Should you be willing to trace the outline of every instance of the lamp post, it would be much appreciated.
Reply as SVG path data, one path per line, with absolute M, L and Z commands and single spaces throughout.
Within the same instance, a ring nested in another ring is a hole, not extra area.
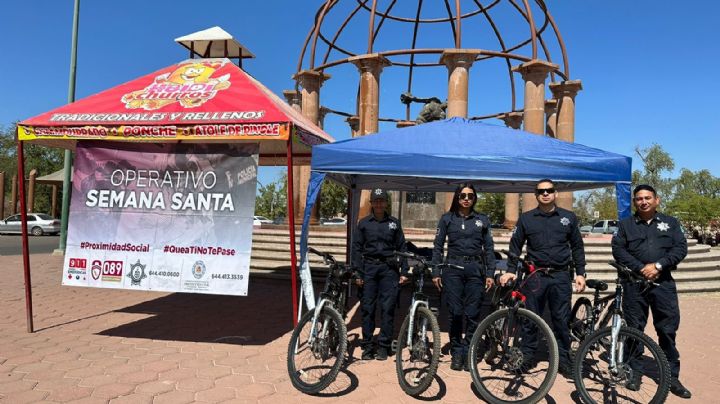
M 64 173 L 61 218 L 61 232 L 58 249 L 53 253 L 63 255 L 66 248 L 67 233 L 69 212 L 71 176 L 72 164 L 73 157 L 71 150 L 65 150 L 64 157 Z M 80 0 L 75 0 L 74 5 L 72 37 L 69 84 L 68 91 L 68 103 L 74 102 L 75 98 L 75 86 L 78 36 L 79 14 Z

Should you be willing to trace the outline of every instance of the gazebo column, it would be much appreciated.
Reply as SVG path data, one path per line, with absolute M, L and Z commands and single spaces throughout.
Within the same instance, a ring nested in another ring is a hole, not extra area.
M 330 76 L 319 71 L 311 70 L 304 70 L 297 73 L 294 77 L 299 83 L 302 88 L 300 99 L 301 111 L 304 116 L 317 125 L 320 118 L 320 109 L 319 92 L 323 82 L 330 78 Z M 306 202 L 307 188 L 310 177 L 310 165 L 299 166 L 299 175 L 297 175 L 299 184 L 298 188 L 299 194 L 295 204 L 297 208 L 295 211 L 296 223 L 302 223 Z M 316 224 L 319 222 L 319 198 L 311 213 L 310 224 Z
M 4 172 L 0 172 L 0 220 L 4 219 L 5 217 L 4 207 L 5 205 L 5 174 Z
M 468 112 L 468 105 L 469 71 L 476 58 L 480 53 L 480 50 L 457 49 L 449 49 L 444 51 L 439 62 L 447 66 L 448 72 L 448 89 L 446 118 L 458 117 L 467 118 Z M 452 203 L 454 193 L 445 193 L 445 211 L 449 210 Z
M 303 192 L 303 186 L 301 180 L 304 166 L 297 165 L 293 165 L 292 169 L 293 171 L 293 189 L 294 211 L 296 223 L 301 223 L 305 210 L 300 208 Z M 300 92 L 296 90 L 284 90 L 283 93 L 287 103 L 298 112 L 302 114 L 301 99 L 302 97 Z M 304 201 L 302 205 L 304 208 Z M 306 188 L 305 190 L 305 196 L 306 194 Z
M 514 228 L 519 218 L 520 200 L 520 194 L 516 193 L 505 193 L 505 215 L 503 225 L 505 228 L 510 229 Z M 499 118 L 504 122 L 507 127 L 514 129 L 520 129 L 523 119 L 523 112 L 510 112 L 501 115 Z
M 379 91 L 380 75 L 384 67 L 391 65 L 388 59 L 381 55 L 375 53 L 355 56 L 347 59 L 358 68 L 360 75 L 360 91 L 358 109 L 359 125 L 357 135 L 362 136 L 369 134 L 378 132 L 379 128 Z M 370 214 L 369 197 L 369 191 L 362 191 L 360 202 L 358 217 L 361 218 Z
M 29 172 L 28 189 L 27 203 L 28 213 L 34 212 L 34 208 L 35 196 L 36 187 L 37 169 L 34 169 Z
M 583 88 L 580 80 L 572 80 L 570 81 L 556 82 L 549 85 L 554 97 L 558 100 L 558 109 L 556 137 L 561 140 L 572 143 L 574 142 L 575 106 L 575 98 L 578 92 Z M 572 192 L 561 192 L 557 198 L 557 205 L 566 209 L 572 210 L 573 206 L 573 196 Z
M 18 188 L 17 179 L 17 175 L 13 175 L 13 176 L 11 180 L 11 193 L 10 210 L 10 214 L 13 215 L 17 213 L 18 213 L 17 206 L 18 194 L 17 196 Z
M 558 66 L 554 64 L 544 61 L 535 59 L 524 63 L 513 68 L 514 71 L 519 72 L 525 82 L 524 97 L 524 107 L 523 122 L 524 130 L 531 133 L 541 135 L 545 134 L 545 81 L 548 75 L 552 71 L 557 70 Z M 524 193 L 522 199 L 522 211 L 526 212 L 537 207 L 537 202 L 533 193 Z M 545 176 L 541 173 L 538 173 L 539 176 Z

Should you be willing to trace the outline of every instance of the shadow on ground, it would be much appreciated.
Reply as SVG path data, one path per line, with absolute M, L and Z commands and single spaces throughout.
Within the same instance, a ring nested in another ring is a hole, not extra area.
M 150 317 L 102 331 L 100 335 L 124 337 L 201 342 L 216 342 L 249 345 L 264 345 L 282 336 L 292 330 L 292 299 L 289 281 L 271 279 L 251 278 L 248 295 L 243 297 L 181 293 L 176 293 L 117 310 L 122 313 L 149 314 Z

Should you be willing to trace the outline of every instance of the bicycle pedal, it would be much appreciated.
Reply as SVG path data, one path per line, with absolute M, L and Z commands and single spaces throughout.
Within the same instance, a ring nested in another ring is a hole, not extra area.
M 391 343 L 390 347 L 392 352 L 397 352 L 398 348 L 398 340 L 393 340 Z

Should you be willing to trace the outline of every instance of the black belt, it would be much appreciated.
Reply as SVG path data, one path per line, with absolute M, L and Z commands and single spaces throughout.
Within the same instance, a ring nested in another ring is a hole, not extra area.
M 536 270 L 547 273 L 567 272 L 569 271 L 569 267 L 568 265 L 560 266 L 546 266 L 536 265 Z
M 466 263 L 473 262 L 479 262 L 481 261 L 481 257 L 477 256 L 470 256 L 452 255 L 448 255 L 448 261 L 452 260 L 455 261 L 461 261 Z
M 366 262 L 378 264 L 383 263 L 383 264 L 392 262 L 394 257 L 379 257 L 363 256 L 363 260 L 367 261 Z

